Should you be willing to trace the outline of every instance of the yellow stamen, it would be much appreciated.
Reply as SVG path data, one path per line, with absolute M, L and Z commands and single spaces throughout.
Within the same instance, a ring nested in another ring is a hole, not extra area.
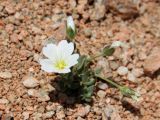
M 55 67 L 61 70 L 65 68 L 67 64 L 66 63 L 64 60 L 58 60 L 55 65 Z

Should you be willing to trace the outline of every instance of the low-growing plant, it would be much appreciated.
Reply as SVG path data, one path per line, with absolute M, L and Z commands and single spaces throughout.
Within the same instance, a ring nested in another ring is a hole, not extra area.
M 114 53 L 115 49 L 115 47 L 122 45 L 124 45 L 120 42 L 116 42 L 116 43 L 109 46 L 103 47 L 105 48 L 101 51 L 100 51 L 98 55 L 92 56 L 80 55 L 80 53 L 75 53 L 78 51 L 77 48 L 74 48 L 74 41 L 77 31 L 76 33 L 76 28 L 72 17 L 70 15 L 67 19 L 66 28 L 67 37 L 68 41 L 64 40 L 60 41 L 57 45 L 52 43 L 48 44 L 44 47 L 42 51 L 43 53 L 47 58 L 48 59 L 40 59 L 41 69 L 47 72 L 54 73 L 58 73 L 60 78 L 58 82 L 60 87 L 62 91 L 68 95 L 73 95 L 79 98 L 83 101 L 89 102 L 92 100 L 92 96 L 94 91 L 96 80 L 99 79 L 107 82 L 115 87 L 119 89 L 123 96 L 131 97 L 137 100 L 138 96 L 139 96 L 135 91 L 128 87 L 120 85 L 113 81 L 107 78 L 105 78 L 101 76 L 100 75 L 102 69 L 101 68 L 94 70 L 91 66 L 94 60 L 98 57 L 105 57 L 110 56 Z

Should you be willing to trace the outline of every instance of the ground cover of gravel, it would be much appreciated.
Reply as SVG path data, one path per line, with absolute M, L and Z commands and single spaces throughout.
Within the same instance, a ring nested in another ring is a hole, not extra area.
M 160 71 L 159 73 L 160 64 L 160 2 L 155 0 L 99 0 L 14 0 L 1 0 L 0 3 L 0 115 L 2 120 L 72 120 L 156 120 L 160 120 Z M 107 59 L 105 58 L 98 58 L 95 67 L 100 66 L 104 68 L 103 73 L 104 77 L 112 77 L 114 81 L 132 88 L 138 92 L 141 96 L 137 102 L 129 98 L 123 98 L 117 89 L 102 81 L 98 80 L 97 81 L 92 104 L 84 103 L 76 103 L 74 98 L 66 96 L 65 94 L 56 92 L 56 84 L 53 82 L 56 75 L 47 73 L 41 70 L 38 61 L 42 56 L 41 53 L 42 47 L 48 42 L 53 40 L 53 38 L 59 41 L 65 38 L 65 23 L 67 15 L 72 15 L 75 21 L 78 31 L 76 38 L 76 44 L 79 49 L 81 54 L 92 55 L 97 53 L 106 45 L 108 45 L 117 40 L 123 41 L 128 46 L 125 49 L 117 48 L 114 54 Z

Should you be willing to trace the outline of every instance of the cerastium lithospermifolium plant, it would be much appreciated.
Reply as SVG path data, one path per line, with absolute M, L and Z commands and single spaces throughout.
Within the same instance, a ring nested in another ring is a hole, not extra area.
M 42 50 L 43 54 L 45 55 L 46 59 L 40 59 L 41 69 L 47 72 L 52 73 L 58 73 L 60 78 L 59 83 L 60 88 L 68 95 L 74 95 L 79 98 L 83 101 L 90 102 L 93 94 L 96 80 L 97 79 L 103 80 L 114 86 L 120 90 L 123 95 L 136 99 L 138 98 L 138 94 L 133 90 L 125 86 L 120 85 L 109 79 L 100 76 L 101 69 L 93 70 L 91 67 L 91 65 L 96 58 L 101 56 L 104 57 L 110 56 L 113 54 L 116 47 L 125 45 L 123 43 L 118 41 L 114 42 L 111 46 L 104 47 L 104 49 L 97 55 L 90 57 L 91 56 L 80 55 L 80 53 L 76 53 L 76 51 L 79 51 L 75 47 L 75 43 L 76 29 L 72 16 L 68 16 L 66 26 L 67 40 L 62 40 L 57 44 L 55 44 L 51 43 L 46 45 Z

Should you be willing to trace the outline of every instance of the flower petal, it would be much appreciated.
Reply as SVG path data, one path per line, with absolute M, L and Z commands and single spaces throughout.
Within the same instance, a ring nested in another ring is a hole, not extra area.
M 57 73 L 68 73 L 72 71 L 68 68 L 60 70 L 57 70 Z
M 54 44 L 47 44 L 47 46 L 43 48 L 43 50 L 42 51 L 45 56 L 52 60 L 56 60 L 55 59 L 57 55 L 57 46 Z
M 66 40 L 63 40 L 59 42 L 58 47 L 58 51 L 61 53 L 58 53 L 63 55 L 63 57 L 67 57 L 73 53 L 74 49 L 74 45 L 71 41 L 69 44 Z
M 67 19 L 67 27 L 72 27 L 70 28 L 74 30 L 72 31 L 75 31 L 75 25 L 73 19 L 72 15 L 71 17 L 70 15 Z
M 53 66 L 53 62 L 51 60 L 47 59 L 40 59 L 39 62 L 41 65 L 41 69 L 47 72 L 55 72 L 55 70 Z
M 78 63 L 79 54 L 74 54 L 70 56 L 69 55 L 68 62 L 68 67 L 67 65 L 68 68 L 72 66 L 73 66 Z

